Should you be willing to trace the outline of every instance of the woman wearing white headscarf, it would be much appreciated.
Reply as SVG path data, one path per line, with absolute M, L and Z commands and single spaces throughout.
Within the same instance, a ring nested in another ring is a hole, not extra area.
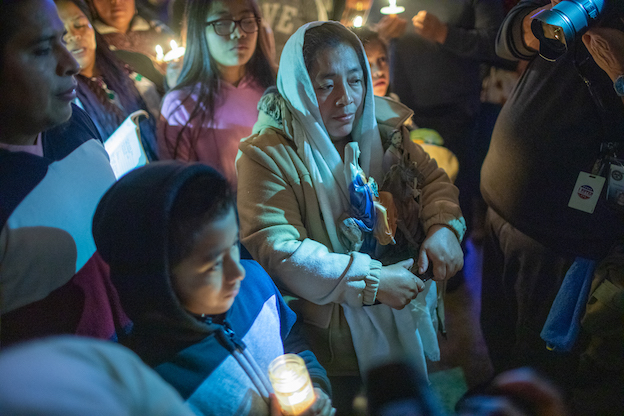
M 290 304 L 305 324 L 306 337 L 320 361 L 332 376 L 354 376 L 387 359 L 410 358 L 426 376 L 425 355 L 432 359 L 439 358 L 435 322 L 436 289 L 433 280 L 425 283 L 409 270 L 418 257 L 414 272 L 420 275 L 432 266 L 434 280 L 442 281 L 454 275 L 463 265 L 463 257 L 459 244 L 465 232 L 465 223 L 458 205 L 458 192 L 446 175 L 409 137 L 402 123 L 413 114 L 404 105 L 382 98 L 374 98 L 369 66 L 360 43 L 354 34 L 337 22 L 314 22 L 301 27 L 288 41 L 282 53 L 276 91 L 267 92 L 259 103 L 260 115 L 252 136 L 241 142 L 237 168 L 239 177 L 238 197 L 242 242 L 276 281 L 285 294 L 294 296 Z M 379 204 L 380 198 L 388 210 L 392 230 L 392 212 L 398 212 L 396 244 L 383 246 L 370 237 L 383 218 L 365 207 Z M 394 204 L 385 202 L 382 194 L 378 199 L 371 177 L 383 188 L 393 184 L 388 175 L 391 165 L 401 166 L 395 178 L 405 186 L 406 200 L 393 191 Z M 415 218 L 418 230 L 408 224 Z

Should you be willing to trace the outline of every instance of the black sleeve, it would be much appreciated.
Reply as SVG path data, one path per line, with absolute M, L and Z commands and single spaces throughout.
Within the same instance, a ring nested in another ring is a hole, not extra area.
M 332 394 L 330 382 L 325 369 L 321 365 L 314 354 L 310 349 L 303 337 L 300 334 L 300 326 L 299 321 L 297 321 L 284 341 L 283 340 L 285 353 L 293 353 L 299 355 L 304 361 L 308 370 L 313 385 L 321 389 L 331 398 Z
M 529 60 L 537 55 L 537 51 L 530 49 L 524 44 L 522 22 L 525 17 L 534 10 L 545 5 L 550 3 L 550 0 L 522 0 L 514 7 L 510 11 L 505 18 L 498 33 L 496 41 L 496 54 L 502 58 L 510 60 Z
M 86 112 L 74 104 L 72 104 L 72 115 L 68 121 L 60 125 L 43 132 L 42 139 L 43 150 L 45 157 L 55 160 L 61 160 L 87 141 L 93 139 L 97 140 L 101 143 L 104 143 L 94 123 Z

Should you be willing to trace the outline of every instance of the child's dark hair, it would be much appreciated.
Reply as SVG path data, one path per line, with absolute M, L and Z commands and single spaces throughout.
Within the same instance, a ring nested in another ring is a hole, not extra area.
M 207 224 L 226 215 L 231 210 L 235 209 L 235 196 L 231 186 L 223 176 L 213 170 L 191 178 L 181 187 L 172 206 L 170 213 L 168 248 L 169 266 L 171 270 L 190 254 L 198 236 Z
M 342 44 L 346 44 L 352 47 L 355 51 L 365 77 L 367 77 L 367 62 L 357 37 L 348 29 L 343 26 L 336 24 L 325 23 L 319 26 L 312 27 L 306 31 L 304 39 L 303 52 L 304 63 L 308 72 L 309 73 L 320 51 L 329 48 L 334 48 Z M 367 85 L 368 80 L 364 79 L 364 85 Z
M 387 54 L 387 47 L 384 41 L 380 37 L 377 31 L 375 31 L 365 26 L 357 28 L 352 29 L 352 30 L 360 40 L 365 48 L 367 44 L 377 42 L 382 45 L 382 46 Z

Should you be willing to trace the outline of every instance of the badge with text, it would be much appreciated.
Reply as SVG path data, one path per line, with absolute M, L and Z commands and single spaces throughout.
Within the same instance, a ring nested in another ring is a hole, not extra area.
M 605 182 L 605 177 L 593 175 L 585 172 L 580 172 L 568 204 L 569 207 L 589 213 L 593 213 Z

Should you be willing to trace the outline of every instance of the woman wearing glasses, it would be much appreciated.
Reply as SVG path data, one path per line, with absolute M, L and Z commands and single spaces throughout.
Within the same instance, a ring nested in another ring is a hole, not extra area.
M 186 39 L 186 52 L 178 83 L 164 98 L 158 128 L 158 144 L 160 158 L 203 162 L 220 171 L 236 190 L 236 172 L 234 164 L 240 139 L 249 136 L 258 116 L 257 104 L 265 89 L 275 83 L 276 67 L 272 58 L 274 54 L 272 37 L 262 25 L 259 7 L 254 0 L 223 0 L 215 1 L 189 0 L 185 15 Z

